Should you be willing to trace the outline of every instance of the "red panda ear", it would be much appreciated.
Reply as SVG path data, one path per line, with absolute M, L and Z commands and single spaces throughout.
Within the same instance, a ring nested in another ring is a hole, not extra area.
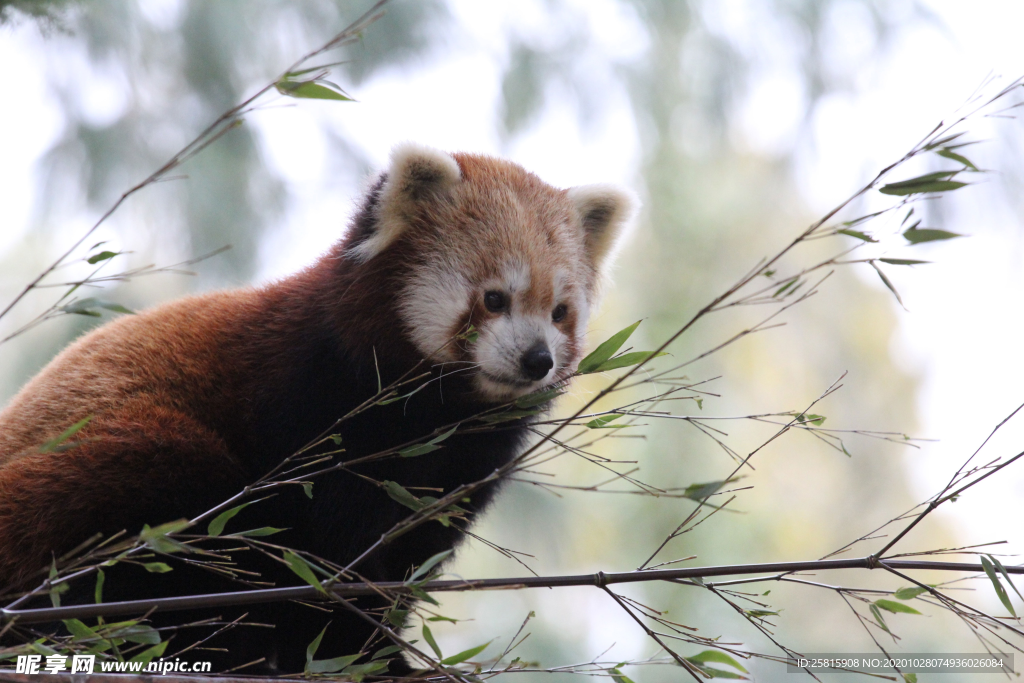
M 635 194 L 617 186 L 600 184 L 575 187 L 567 191 L 568 198 L 572 201 L 578 214 L 585 233 L 585 241 L 587 252 L 595 269 L 601 272 L 608 266 L 628 230 L 639 204 Z
M 397 145 L 392 151 L 390 165 L 381 189 L 374 234 L 353 248 L 351 254 L 358 260 L 364 262 L 379 254 L 400 237 L 407 228 L 419 202 L 446 192 L 462 180 L 460 168 L 453 157 L 441 151 L 412 143 Z

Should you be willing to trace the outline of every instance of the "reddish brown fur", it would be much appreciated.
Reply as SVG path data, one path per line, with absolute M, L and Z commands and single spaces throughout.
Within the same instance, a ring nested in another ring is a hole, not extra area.
M 496 256 L 518 254 L 540 273 L 564 269 L 588 299 L 593 299 L 598 267 L 589 251 L 585 222 L 565 195 L 514 164 L 481 156 L 455 155 L 463 178 L 452 191 L 420 194 L 412 187 L 414 201 L 394 207 L 408 226 L 380 257 L 358 260 L 349 255 L 379 230 L 382 179 L 368 195 L 347 236 L 313 266 L 273 284 L 190 297 L 108 323 L 76 341 L 24 387 L 0 414 L 0 587 L 21 585 L 96 531 L 138 533 L 143 522 L 154 524 L 200 513 L 242 489 L 325 428 L 349 407 L 372 393 L 378 371 L 386 384 L 423 359 L 395 314 L 411 272 L 432 252 L 452 253 L 467 274 L 492 273 Z M 295 517 L 296 534 L 333 561 L 344 561 L 363 532 L 380 534 L 407 512 L 376 489 L 358 481 L 325 478 L 323 485 L 331 495 L 316 499 L 312 514 L 334 509 L 336 518 Z M 426 457 L 403 462 L 373 476 L 400 480 L 412 474 L 449 491 L 463 476 L 481 478 L 511 456 L 523 436 L 512 428 L 496 434 L 452 438 L 436 462 L 460 463 L 458 467 L 435 465 Z M 437 527 L 393 547 L 368 575 L 397 580 L 409 566 L 456 542 L 457 531 Z M 425 391 L 409 409 L 458 421 L 481 409 L 464 382 L 459 396 L 440 405 Z M 381 449 L 393 438 L 375 422 L 357 423 L 344 436 L 350 445 Z M 534 277 L 522 302 L 545 316 L 556 304 L 550 278 Z M 40 446 L 89 415 L 91 420 L 67 450 L 42 453 Z M 571 308 L 562 328 L 574 365 L 583 349 L 576 328 L 581 312 Z M 470 323 L 481 327 L 491 315 L 478 299 L 466 307 L 451 333 Z M 397 428 L 431 430 L 434 425 L 409 422 L 397 406 L 387 418 Z M 300 640 L 308 617 L 286 623 Z M 355 634 L 335 642 L 340 651 L 367 635 Z M 306 504 L 282 497 L 280 506 Z M 464 347 L 449 354 L 458 359 L 468 353 Z M 484 491 L 472 502 L 486 504 Z

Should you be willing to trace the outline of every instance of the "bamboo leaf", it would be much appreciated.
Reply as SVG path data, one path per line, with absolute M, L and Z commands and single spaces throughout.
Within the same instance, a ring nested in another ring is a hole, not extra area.
M 93 416 L 89 416 L 77 422 L 53 439 L 40 446 L 40 452 L 45 453 L 57 451 L 59 447 L 80 431 L 92 420 Z
M 586 423 L 585 426 L 591 429 L 612 428 L 623 427 L 627 425 L 611 425 L 607 424 L 624 416 L 621 414 L 609 414 L 594 419 Z
M 904 306 L 901 298 L 894 286 L 888 278 L 878 266 L 873 262 L 869 262 L 879 276 L 883 283 L 894 295 L 900 305 Z
M 869 235 L 863 232 L 850 229 L 838 229 L 837 233 L 853 237 L 867 242 L 874 243 L 878 241 Z
M 298 81 L 283 79 L 275 84 L 276 89 L 283 95 L 296 98 L 319 99 L 343 101 L 355 101 L 338 86 L 332 82 L 321 79 L 306 81 Z
M 913 608 L 900 602 L 884 599 L 880 599 L 872 603 L 880 608 L 893 613 L 921 614 L 920 612 Z
M 950 179 L 961 171 L 940 171 L 893 183 L 886 184 L 879 190 L 882 194 L 898 196 L 903 196 L 920 193 L 952 191 L 968 184 Z
M 454 551 L 450 549 L 439 553 L 435 554 L 425 562 L 407 579 L 406 583 L 410 584 L 415 582 L 416 580 L 430 572 L 435 566 L 446 559 Z
M 578 369 L 579 374 L 587 374 L 595 372 L 597 368 L 607 361 L 619 350 L 637 328 L 641 321 L 637 322 L 619 331 L 601 344 L 592 352 L 579 362 Z
M 485 650 L 493 641 L 488 641 L 487 643 L 468 649 L 444 659 L 440 660 L 440 664 L 447 666 L 458 664 L 470 659 Z
M 230 534 L 228 536 L 251 537 L 263 537 L 275 534 L 285 530 L 281 528 L 267 527 L 262 527 L 254 529 Z
M 440 449 L 443 447 L 429 443 L 424 443 L 407 447 L 398 451 L 398 455 L 401 457 L 415 457 L 429 453 Z
M 415 511 L 421 510 L 426 505 L 422 501 L 396 482 L 390 481 L 383 481 L 383 485 L 389 497 L 401 504 Z
M 402 651 L 402 646 L 392 645 L 383 648 L 374 653 L 371 659 L 375 660 L 393 654 L 397 653 Z
M 949 148 L 944 148 L 937 152 L 937 154 L 942 157 L 961 163 L 973 171 L 978 172 L 979 170 L 974 164 L 965 157 L 953 151 Z
M 1003 605 L 1012 616 L 1016 617 L 1015 611 L 1004 588 L 1002 586 L 997 576 L 992 562 L 985 556 L 979 556 L 985 572 L 992 584 L 998 597 Z
M 315 639 L 307 646 L 306 655 L 307 667 L 313 660 L 315 654 L 319 647 L 323 637 L 329 625 L 328 623 L 321 631 Z
M 134 662 L 140 662 L 144 664 L 147 664 L 157 657 L 162 657 L 170 641 L 163 641 L 133 656 L 129 661 Z
M 682 495 L 687 498 L 699 502 L 715 493 L 726 484 L 735 480 L 725 480 L 691 484 L 683 491 Z
M 97 576 L 94 591 L 94 600 L 96 604 L 102 603 L 102 597 L 105 580 L 105 573 L 101 568 L 97 572 Z
M 725 664 L 734 668 L 743 673 L 749 672 L 732 657 L 724 652 L 717 650 L 706 650 L 690 657 L 684 658 L 692 663 L 703 664 L 710 662 Z
M 882 617 L 881 613 L 878 607 L 874 604 L 870 604 L 869 608 L 877 623 L 885 632 L 891 633 L 887 625 Z
M 307 662 L 305 672 L 311 674 L 336 673 L 349 666 L 363 655 L 360 653 L 356 654 L 341 656 L 325 660 L 312 660 Z
M 555 398 L 565 393 L 563 389 L 557 388 L 550 388 L 545 390 L 518 398 L 515 402 L 516 407 L 522 409 L 532 408 L 541 405 L 547 404 Z
M 909 259 L 885 258 L 880 258 L 877 260 L 890 265 L 904 265 L 909 266 L 911 265 L 928 264 L 932 262 L 928 261 Z
M 93 255 L 86 259 L 86 262 L 91 265 L 94 265 L 102 261 L 107 260 L 114 257 L 118 255 L 118 253 L 109 251 L 104 251 Z
M 943 230 L 928 228 L 917 229 L 916 227 L 903 232 L 903 236 L 912 244 L 916 244 L 933 241 L 944 240 L 962 237 L 961 234 L 951 232 Z
M 639 364 L 655 357 L 667 355 L 665 352 L 657 353 L 646 351 L 626 353 L 608 360 L 597 367 L 590 372 L 603 372 Z
M 144 563 L 143 565 L 147 572 L 154 573 L 167 573 L 172 571 L 172 567 L 165 563 L 161 562 L 153 562 L 149 563 Z
M 999 559 L 992 555 L 988 555 L 988 557 L 994 564 L 1017 595 L 1024 601 L 1024 597 L 1014 584 L 1008 572 Z
M 216 517 L 209 523 L 207 531 L 209 536 L 216 537 L 221 535 L 228 521 L 229 521 L 246 507 L 256 501 L 249 501 L 223 512 Z
M 308 562 L 300 556 L 289 550 L 285 550 L 283 554 L 283 558 L 291 570 L 297 575 L 320 592 L 326 594 L 325 590 L 317 578 Z M 319 637 L 315 642 L 319 645 Z
M 360 683 L 364 677 L 388 668 L 388 661 L 373 661 L 365 663 L 348 666 L 341 672 L 355 683 Z
M 923 587 L 913 586 L 915 587 L 901 588 L 894 592 L 894 597 L 899 600 L 910 600 L 928 591 L 928 589 Z
M 422 628 L 422 633 L 425 640 L 434 652 L 439 660 L 443 657 L 442 653 L 433 636 L 428 626 L 425 623 Z

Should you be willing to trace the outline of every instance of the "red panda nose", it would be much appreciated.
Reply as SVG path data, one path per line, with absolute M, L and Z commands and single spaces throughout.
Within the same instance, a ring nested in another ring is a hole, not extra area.
M 554 364 L 551 354 L 545 343 L 541 341 L 537 343 L 523 354 L 521 361 L 523 374 L 531 380 L 539 380 L 545 377 Z

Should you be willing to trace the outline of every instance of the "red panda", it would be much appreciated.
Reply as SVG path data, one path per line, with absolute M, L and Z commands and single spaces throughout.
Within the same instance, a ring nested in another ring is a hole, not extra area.
M 431 373 L 425 388 L 402 401 L 370 409 L 337 427 L 347 460 L 409 442 L 490 407 L 568 379 L 582 356 L 585 330 L 608 262 L 635 209 L 630 193 L 604 184 L 558 190 L 512 162 L 479 155 L 446 153 L 406 144 L 395 149 L 388 169 L 371 185 L 343 238 L 310 268 L 272 284 L 189 297 L 108 323 L 77 340 L 29 382 L 0 414 L 0 586 L 23 587 L 38 582 L 43 568 L 96 532 L 110 534 L 201 514 L 264 475 L 386 384 L 419 366 Z M 486 477 L 522 450 L 527 425 L 515 424 L 501 430 L 453 435 L 440 450 L 415 458 L 385 459 L 316 479 L 312 500 L 294 486 L 241 512 L 250 525 L 286 528 L 274 540 L 345 566 L 409 513 L 370 480 L 448 491 Z M 373 634 L 373 627 L 341 611 L 329 614 L 296 603 L 249 608 L 250 618 L 275 629 L 238 628 L 211 645 L 227 648 L 233 666 L 265 656 L 268 671 L 301 671 L 306 647 L 331 619 L 317 658 L 356 653 Z M 387 545 L 356 569 L 370 580 L 401 580 L 411 567 L 458 543 L 461 530 L 429 523 Z M 103 597 L 108 600 L 241 589 L 237 584 L 182 566 L 167 574 L 145 576 L 131 567 L 109 569 Z M 39 447 L 88 415 L 91 419 L 68 450 L 46 452 Z M 479 511 L 494 494 L 494 485 L 474 493 L 467 507 Z M 296 578 L 270 562 L 262 578 L 282 583 Z

